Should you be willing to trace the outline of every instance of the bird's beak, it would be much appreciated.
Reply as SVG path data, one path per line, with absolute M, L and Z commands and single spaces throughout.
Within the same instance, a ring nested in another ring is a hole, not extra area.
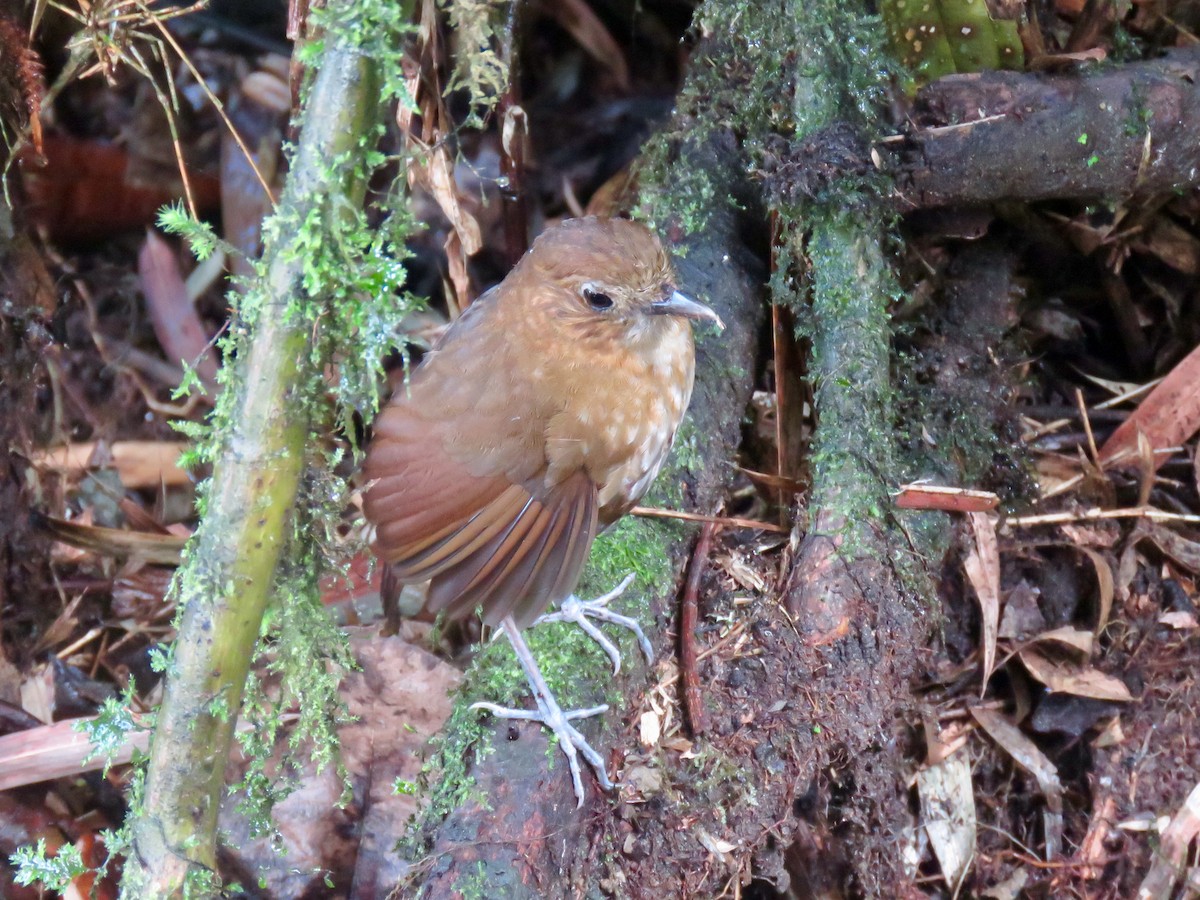
M 707 320 L 713 322 L 719 330 L 724 330 L 724 323 L 714 310 L 704 304 L 690 298 L 676 290 L 667 298 L 651 303 L 650 308 L 651 313 L 655 314 L 679 316 L 697 320 Z

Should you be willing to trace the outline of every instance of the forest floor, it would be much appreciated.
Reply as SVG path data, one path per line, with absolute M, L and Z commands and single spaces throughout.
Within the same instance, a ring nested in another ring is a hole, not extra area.
M 767 527 L 723 527 L 702 555 L 693 643 L 705 728 L 685 711 L 679 657 L 659 659 L 632 714 L 616 732 L 626 786 L 610 811 L 625 838 L 614 896 L 769 897 L 887 896 L 852 870 L 856 854 L 897 857 L 911 877 L 911 896 L 1167 897 L 1200 895 L 1195 837 L 1200 831 L 1200 459 L 1195 434 L 1200 424 L 1200 199 L 1192 190 L 1135 207 L 1064 202 L 925 216 L 897 224 L 906 246 L 896 263 L 907 297 L 894 308 L 899 450 L 950 444 L 981 476 L 966 487 L 996 498 L 998 512 L 930 512 L 949 534 L 940 557 L 922 560 L 929 593 L 905 608 L 928 641 L 898 645 L 873 634 L 882 683 L 828 683 L 786 661 L 812 658 L 782 599 L 795 549 L 788 533 L 803 510 L 803 449 L 815 423 L 798 361 L 804 345 L 789 342 L 790 373 L 770 363 L 752 376 L 755 391 L 724 512 Z M 123 821 L 130 767 L 82 766 L 74 731 L 53 724 L 96 715 L 105 701 L 131 691 L 134 710 L 148 714 L 162 692 L 150 651 L 171 638 L 174 609 L 161 545 L 192 533 L 198 478 L 176 465 L 185 446 L 176 424 L 203 422 L 210 401 L 173 397 L 187 359 L 209 384 L 217 362 L 209 341 L 227 325 L 226 291 L 244 264 L 196 264 L 187 249 L 150 232 L 158 209 L 181 194 L 175 146 L 147 77 L 123 67 L 70 82 L 45 110 L 41 159 L 22 162 L 18 204 L 37 238 L 7 253 L 0 283 L 19 286 L 24 305 L 0 309 L 0 403 L 4 556 L 0 613 L 0 859 L 41 840 L 100 861 L 99 834 Z M 342 753 L 353 784 L 352 803 L 340 808 L 337 773 L 310 774 L 277 811 L 283 856 L 229 811 L 224 875 L 257 896 L 383 895 L 409 868 L 394 850 L 421 798 L 394 792 L 394 782 L 415 783 L 473 653 L 420 618 L 420 593 L 405 590 L 400 634 L 380 637 L 379 575 L 364 547 L 357 510 L 348 508 L 339 538 L 353 551 L 350 578 L 329 584 L 325 605 L 349 629 L 360 670 L 347 679 Z M 621 194 L 642 141 L 670 115 L 692 41 L 687 4 L 643 2 L 635 33 L 594 14 L 572 21 L 546 6 L 525 25 L 522 97 L 531 136 L 522 187 L 534 227 Z M 427 227 L 410 244 L 409 289 L 431 303 L 397 331 L 419 352 L 467 299 L 503 276 L 514 253 L 504 214 L 499 127 L 461 133 L 452 187 L 416 179 L 415 214 Z M 274 185 L 291 101 L 281 10 L 267 3 L 262 19 L 239 21 L 217 12 L 179 36 Z M 179 136 L 197 209 L 252 258 L 266 199 L 192 75 L 179 67 Z M 902 762 L 850 784 L 836 750 L 867 740 Z M 51 82 L 65 64 L 66 16 L 48 15 L 37 38 Z M 468 259 L 454 241 L 454 212 L 478 223 L 482 247 Z M 0 895 L 17 900 L 39 896 L 0 860 Z M 899 807 L 914 825 L 902 833 L 871 827 Z M 810 744 L 824 746 L 819 774 L 799 780 Z M 762 822 L 755 807 L 792 810 L 786 828 Z M 865 718 L 879 722 L 877 734 L 841 740 Z M 95 882 L 98 897 L 115 897 L 112 877 Z M 779 381 L 799 386 L 781 411 Z M 393 386 L 404 377 L 398 357 L 388 363 Z M 141 535 L 123 543 L 104 528 Z

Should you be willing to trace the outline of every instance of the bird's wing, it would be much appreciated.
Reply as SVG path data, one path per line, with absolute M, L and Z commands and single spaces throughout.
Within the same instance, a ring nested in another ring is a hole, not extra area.
M 510 614 L 524 627 L 552 601 L 562 599 L 574 589 L 597 528 L 597 489 L 582 470 L 549 488 L 538 478 L 531 484 L 515 483 L 503 474 L 475 476 L 443 452 L 428 423 L 404 422 L 405 407 L 393 407 L 377 428 L 368 457 L 366 476 L 374 481 L 363 502 L 367 517 L 376 524 L 376 551 L 405 583 L 432 579 L 427 608 L 459 619 L 482 607 L 485 621 L 494 625 Z
M 363 471 L 370 484 L 363 503 L 367 518 L 376 525 L 375 550 L 405 583 L 432 579 L 426 607 L 459 619 L 481 608 L 489 625 L 509 615 L 525 626 L 552 602 L 573 591 L 597 529 L 597 487 L 582 469 L 549 481 L 546 476 L 544 420 L 529 412 L 534 406 L 513 395 L 522 388 L 503 376 L 504 352 L 487 353 L 463 340 L 446 341 L 414 376 L 410 388 L 379 415 Z M 514 406 L 525 415 L 510 415 Z

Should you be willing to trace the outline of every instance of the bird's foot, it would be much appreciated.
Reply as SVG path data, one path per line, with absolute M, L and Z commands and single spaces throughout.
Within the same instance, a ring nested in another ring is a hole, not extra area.
M 591 619 L 619 625 L 633 631 L 649 664 L 654 662 L 654 654 L 650 643 L 636 619 L 610 611 L 607 606 L 610 602 L 623 594 L 635 577 L 631 572 L 613 591 L 591 601 L 583 601 L 573 594 L 561 603 L 559 611 L 541 616 L 534 624 L 546 622 L 565 621 L 575 622 L 600 645 L 612 662 L 614 675 L 619 674 L 621 663 L 619 650 L 611 640 L 601 632 Z
M 605 704 L 588 708 L 564 711 L 550 691 L 529 649 L 512 619 L 508 617 L 501 624 L 526 675 L 538 707 L 537 711 L 514 709 L 483 701 L 472 704 L 470 709 L 485 709 L 500 719 L 538 721 L 554 733 L 562 750 L 567 758 L 578 807 L 582 807 L 585 797 L 579 760 L 581 754 L 595 772 L 600 786 L 607 791 L 615 787 L 607 773 L 603 759 L 571 722 L 603 713 L 610 708 Z

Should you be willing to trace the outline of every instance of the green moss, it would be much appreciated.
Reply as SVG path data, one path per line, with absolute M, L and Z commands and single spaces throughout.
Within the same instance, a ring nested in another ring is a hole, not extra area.
M 466 124 L 469 128 L 482 125 L 483 117 L 493 109 L 509 83 L 509 60 L 496 51 L 505 43 L 510 4 L 507 0 L 439 0 L 439 6 L 446 10 L 455 36 L 456 51 L 447 92 L 464 89 L 469 97 L 471 111 Z
M 421 814 L 413 819 L 407 834 L 398 842 L 397 852 L 410 859 L 420 858 L 427 850 L 422 829 L 426 822 L 439 822 L 452 811 L 472 802 L 484 809 L 490 809 L 487 796 L 476 786 L 470 770 L 483 756 L 492 752 L 491 744 L 487 739 L 490 732 L 481 714 L 468 708 L 472 700 L 464 695 L 469 678 L 459 691 L 452 711 L 441 732 L 433 741 L 431 756 L 423 766 L 417 781 L 417 793 L 427 797 L 427 804 Z
M 897 289 L 878 241 L 885 231 L 882 218 L 860 203 L 844 206 L 814 205 L 804 211 L 807 233 L 794 232 L 779 258 L 781 270 L 806 272 L 807 312 L 801 322 L 811 345 L 810 363 L 820 424 L 815 436 L 810 462 L 814 486 L 813 506 L 828 516 L 827 523 L 840 522 L 846 540 L 842 551 L 850 556 L 870 552 L 879 542 L 872 525 L 888 505 L 887 488 L 894 480 L 891 410 L 894 400 L 888 377 L 886 340 L 890 333 L 887 308 Z M 779 282 L 783 302 L 798 303 L 794 280 Z
M 489 875 L 486 864 L 482 861 L 478 861 L 474 872 L 466 874 L 456 880 L 452 888 L 464 900 L 491 900 L 494 896 L 493 880 Z
M 83 874 L 88 868 L 77 845 L 66 843 L 53 856 L 47 853 L 46 839 L 40 837 L 35 847 L 25 846 L 17 848 L 10 858 L 10 864 L 16 869 L 15 880 L 18 885 L 29 886 L 40 883 L 47 889 L 61 893 L 67 891 L 74 879 Z
M 422 773 L 422 783 L 430 792 L 430 804 L 401 847 L 412 858 L 426 851 L 421 833 L 422 823 L 436 823 L 468 801 L 487 804 L 468 773 L 480 754 L 490 752 L 491 719 L 486 712 L 468 709 L 478 699 L 516 707 L 531 706 L 528 685 L 505 638 L 483 643 L 456 697 L 454 707 L 432 758 Z M 625 593 L 611 605 L 614 610 L 644 620 L 647 596 L 671 583 L 672 571 L 667 547 L 675 525 L 627 516 L 596 540 L 577 594 L 588 599 L 611 591 L 629 573 L 636 577 Z M 543 623 L 526 631 L 524 636 L 550 688 L 565 709 L 606 702 L 616 707 L 621 701 L 612 678 L 611 662 L 596 642 L 572 623 Z M 624 628 L 603 626 L 604 633 L 618 645 L 627 666 L 641 655 L 634 636 Z M 566 764 L 552 741 L 547 748 L 551 767 Z

